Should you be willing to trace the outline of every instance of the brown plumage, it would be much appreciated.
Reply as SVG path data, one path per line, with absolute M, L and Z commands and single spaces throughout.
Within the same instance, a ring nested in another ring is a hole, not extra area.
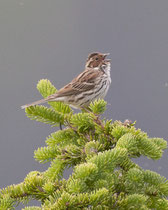
M 108 54 L 97 53 L 93 53 L 88 56 L 87 62 L 86 60 L 85 70 L 75 78 L 68 84 L 59 90 L 54 94 L 51 95 L 44 99 L 28 104 L 22 106 L 23 109 L 27 107 L 36 105 L 44 103 L 50 101 L 62 101 L 76 108 L 83 108 L 87 107 L 90 103 L 96 99 L 100 98 L 104 98 L 108 90 L 109 86 L 111 82 L 110 73 L 110 61 L 109 59 L 105 59 Z

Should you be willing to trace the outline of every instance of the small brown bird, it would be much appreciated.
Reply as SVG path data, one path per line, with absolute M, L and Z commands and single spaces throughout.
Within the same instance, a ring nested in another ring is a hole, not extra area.
M 51 95 L 44 99 L 28 104 L 21 106 L 22 110 L 23 109 L 27 107 L 36 105 L 41 104 L 47 102 L 55 101 L 59 101 L 64 102 L 75 108 L 81 109 L 84 108 L 88 107 L 90 103 L 94 101 L 95 99 L 104 98 L 107 93 L 108 90 L 111 82 L 110 71 L 110 59 L 106 59 L 106 56 L 110 54 L 108 53 L 106 54 L 95 52 L 89 55 L 86 62 L 85 69 L 84 71 L 75 78 L 68 84 L 59 90 L 54 94 Z

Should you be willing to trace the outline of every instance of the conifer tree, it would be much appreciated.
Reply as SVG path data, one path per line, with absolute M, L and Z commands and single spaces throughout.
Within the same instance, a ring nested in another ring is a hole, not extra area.
M 103 209 L 132 210 L 140 209 L 142 210 L 155 209 L 164 210 L 168 209 L 168 181 L 157 173 L 149 170 L 145 170 L 132 161 L 133 159 L 145 156 L 150 159 L 156 160 L 162 157 L 163 150 L 167 148 L 167 142 L 161 138 L 149 138 L 147 134 L 139 129 L 135 128 L 134 124 L 127 120 L 125 122 L 102 119 L 102 115 L 106 108 L 106 102 L 103 100 L 98 100 L 90 104 L 89 111 L 85 111 L 75 114 L 73 112 L 69 106 L 61 102 L 49 102 L 49 107 L 45 106 L 37 106 L 26 108 L 25 112 L 30 119 L 46 123 L 52 126 L 57 126 L 62 125 L 63 129 L 52 133 L 46 140 L 46 146 L 37 149 L 34 154 L 35 159 L 41 163 L 51 162 L 49 168 L 44 172 L 34 171 L 30 172 L 20 184 L 8 186 L 0 191 L 0 209 L 13 209 L 21 202 L 25 204 L 24 210 L 47 210 L 78 209 L 99 210 Z M 47 80 L 41 80 L 36 87 L 44 98 L 56 92 L 55 87 Z M 63 177 L 63 171 L 70 167 L 74 170 L 66 181 Z M 27 206 L 29 200 L 37 200 L 41 202 L 41 206 Z

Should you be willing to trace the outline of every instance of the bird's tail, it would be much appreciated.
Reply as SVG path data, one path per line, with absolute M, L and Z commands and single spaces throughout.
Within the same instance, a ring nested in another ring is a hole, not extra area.
M 42 104 L 48 101 L 46 99 L 42 99 L 37 101 L 36 101 L 32 103 L 21 106 L 22 109 L 24 109 L 28 107 L 37 105 Z

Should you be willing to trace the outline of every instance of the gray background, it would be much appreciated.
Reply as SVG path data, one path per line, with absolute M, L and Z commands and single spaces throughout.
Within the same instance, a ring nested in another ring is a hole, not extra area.
M 145 131 L 152 137 L 159 137 L 168 138 L 168 25 L 168 0 L 97 0 L 35 0 L 0 0 L 0 7 L 0 118 L 0 187 L 4 187 L 8 185 L 22 181 L 28 172 L 32 170 L 37 170 L 44 171 L 48 166 L 48 164 L 42 165 L 35 161 L 33 157 L 34 150 L 45 145 L 45 139 L 54 129 L 47 125 L 27 119 L 23 110 L 20 109 L 20 105 L 40 99 L 40 95 L 36 89 L 37 81 L 43 78 L 48 78 L 59 89 L 83 70 L 86 58 L 89 53 L 94 51 L 107 52 L 111 53 L 112 63 L 112 84 L 106 98 L 109 104 L 105 116 L 110 119 L 117 120 L 124 120 L 128 118 L 133 121 L 137 120 L 136 127 L 139 127 Z M 167 151 L 165 151 L 162 159 L 158 161 L 153 161 L 146 158 L 142 158 L 137 162 L 147 169 L 151 169 L 168 178 L 167 161 Z

